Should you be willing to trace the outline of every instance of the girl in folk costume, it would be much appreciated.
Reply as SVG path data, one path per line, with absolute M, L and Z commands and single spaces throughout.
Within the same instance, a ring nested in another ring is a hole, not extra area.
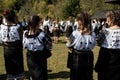
M 48 35 L 50 35 L 50 20 L 48 16 L 46 16 L 43 22 L 43 31 Z
M 66 34 L 66 38 L 68 38 L 71 34 L 73 32 L 73 28 L 74 24 L 73 21 L 72 16 L 69 16 L 69 19 L 66 23 L 65 30 Z
M 90 19 L 88 14 L 83 12 L 82 12 L 78 14 L 77 17 L 78 25 L 78 29 L 72 32 L 72 33 L 68 39 L 67 38 L 67 42 L 66 46 L 73 52 L 69 53 L 73 55 L 72 56 L 69 63 L 70 63 L 70 67 L 69 65 L 70 71 L 70 80 L 93 80 L 93 54 L 92 49 L 94 48 L 96 40 L 95 42 L 95 33 L 93 32 L 91 32 L 90 27 L 91 27 L 90 24 Z
M 120 67 L 120 53 L 119 55 L 120 51 L 120 12 L 111 11 L 106 14 L 107 19 L 106 23 L 108 24 L 108 28 L 104 28 L 100 34 L 99 34 L 98 38 L 98 42 L 101 43 L 100 46 L 101 47 L 99 53 L 98 59 L 96 64 L 95 66 L 95 70 L 98 74 L 98 80 L 120 80 L 120 69 L 119 71 Z M 102 42 L 99 42 L 100 41 Z
M 19 80 L 23 80 L 24 77 L 23 72 L 24 74 L 23 60 L 22 45 L 22 33 L 23 33 L 21 28 L 19 24 L 16 24 L 15 18 L 16 20 L 16 15 L 14 11 L 12 10 L 6 10 L 5 14 L 4 15 L 6 22 L 6 24 L 1 24 L 0 32 L 1 36 L 1 39 L 4 50 L 4 51 L 5 67 L 7 75 L 8 80 L 12 80 L 16 79 Z
M 48 80 L 47 77 L 47 59 L 45 55 L 46 54 L 44 50 L 46 46 L 47 47 L 50 46 L 46 44 L 48 44 L 48 41 L 45 35 L 45 31 L 44 33 L 43 31 L 39 29 L 39 25 L 41 21 L 41 18 L 39 16 L 35 15 L 33 16 L 31 16 L 30 20 L 28 22 L 28 30 L 25 30 L 23 34 L 23 47 L 27 49 L 27 62 L 28 68 L 30 72 L 32 79 L 33 80 Z M 50 47 L 49 48 L 50 50 Z
M 59 20 L 60 19 L 56 18 L 56 22 L 55 20 L 53 31 L 54 43 L 58 43 L 59 38 L 60 34 L 60 25 Z

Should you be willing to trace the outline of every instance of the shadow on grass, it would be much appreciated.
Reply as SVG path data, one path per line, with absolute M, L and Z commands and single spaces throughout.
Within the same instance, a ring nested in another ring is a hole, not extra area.
M 63 71 L 56 73 L 48 74 L 48 79 L 52 79 L 61 78 L 66 79 L 64 78 L 69 78 L 69 72 L 65 71 Z M 0 74 L 0 80 L 6 80 L 7 77 L 6 74 Z M 29 72 L 27 71 L 25 71 L 25 79 L 28 79 L 29 80 L 30 76 Z M 48 73 L 52 71 L 50 70 L 48 70 Z
M 65 42 L 67 41 L 59 40 L 58 43 L 63 44 L 67 43 Z
M 48 74 L 48 78 L 51 79 L 60 78 L 64 79 L 69 78 L 69 72 L 65 71 L 63 71 L 56 73 Z

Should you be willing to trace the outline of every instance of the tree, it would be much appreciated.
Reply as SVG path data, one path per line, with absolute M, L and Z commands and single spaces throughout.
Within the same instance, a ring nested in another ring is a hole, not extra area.
M 57 0 L 43 0 L 48 4 L 53 4 L 57 2 Z
M 80 1 L 81 0 L 65 0 L 64 4 L 62 8 L 62 15 L 64 18 L 68 18 L 68 16 L 71 16 L 76 17 L 76 15 L 80 10 L 81 12 L 80 3 L 79 5 Z
M 3 1 L 2 4 L 3 8 L 6 9 L 12 8 L 16 2 L 16 0 L 1 0 Z
M 2 0 L 0 0 L 0 11 L 1 13 L 3 9 L 3 5 L 1 4 L 3 4 Z
M 19 11 L 21 9 L 21 5 L 22 6 L 28 1 L 26 0 L 27 1 L 23 0 L 16 0 L 16 2 L 14 4 L 13 9 Z
M 80 3 L 82 10 L 87 12 L 92 15 L 93 14 L 96 12 L 102 11 L 103 10 L 116 9 L 120 9 L 120 6 L 118 5 L 114 5 L 105 3 L 106 0 L 80 0 Z

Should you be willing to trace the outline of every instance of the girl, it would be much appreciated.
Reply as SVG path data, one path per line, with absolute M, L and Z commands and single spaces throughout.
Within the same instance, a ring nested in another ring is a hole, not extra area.
M 15 20 L 16 20 L 16 15 L 14 11 L 12 10 L 7 10 L 4 15 L 6 22 L 6 24 L 1 24 L 1 28 L 0 30 L 2 43 L 4 50 L 4 51 L 5 67 L 7 75 L 8 80 L 14 80 L 15 78 L 19 80 L 23 80 L 24 74 L 23 76 L 24 71 L 23 60 L 22 45 L 22 29 L 19 24 L 17 24 Z
M 98 74 L 98 80 L 120 80 L 120 70 L 119 72 L 120 66 L 120 53 L 119 55 L 120 51 L 120 13 L 118 12 L 111 11 L 106 14 L 107 19 L 106 23 L 108 24 L 108 28 L 104 28 L 101 33 L 102 35 L 101 37 L 99 34 L 98 38 L 98 42 L 100 43 L 101 43 L 100 48 L 101 46 L 99 53 L 98 59 L 96 64 L 95 66 L 95 70 Z M 100 41 L 102 40 L 102 42 L 99 42 Z
M 55 20 L 53 31 L 54 43 L 58 43 L 59 38 L 60 34 L 60 25 L 59 20 L 60 19 L 56 18 L 56 22 Z
M 27 62 L 28 68 L 30 72 L 32 79 L 33 80 L 47 80 L 47 59 L 45 55 L 46 53 L 45 47 L 49 47 L 49 49 L 52 49 L 48 46 L 50 45 L 47 45 L 48 41 L 46 37 L 44 32 L 43 31 L 39 29 L 39 25 L 41 21 L 41 18 L 39 16 L 35 15 L 33 17 L 32 15 L 28 22 L 28 30 L 24 31 L 23 38 L 23 47 L 27 49 Z
M 90 19 L 87 13 L 84 13 L 82 12 L 78 14 L 77 17 L 78 25 L 78 29 L 74 31 L 73 32 L 70 36 L 68 40 L 67 41 L 67 47 L 71 49 L 72 49 L 72 53 L 69 54 L 73 54 L 72 55 L 70 70 L 70 80 L 93 80 L 93 54 L 92 49 L 94 48 L 95 44 L 95 33 L 93 32 L 91 32 L 90 27 Z

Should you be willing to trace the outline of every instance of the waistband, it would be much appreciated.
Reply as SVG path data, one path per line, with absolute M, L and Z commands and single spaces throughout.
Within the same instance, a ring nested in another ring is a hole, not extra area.
M 79 50 L 73 49 L 73 51 L 82 52 L 91 52 L 91 50 Z
M 9 47 L 13 47 L 18 46 L 19 48 L 21 44 L 22 47 L 22 42 L 19 40 L 12 42 L 3 42 L 3 44 L 1 45 Z
M 82 54 L 92 53 L 92 51 L 90 50 L 78 50 L 74 49 L 73 52 L 73 53 L 77 54 L 81 54 L 84 53 Z
M 103 47 L 100 47 L 111 51 L 120 51 L 120 49 L 115 49 Z
M 44 51 L 36 50 L 38 51 L 27 50 L 28 53 L 42 53 Z

